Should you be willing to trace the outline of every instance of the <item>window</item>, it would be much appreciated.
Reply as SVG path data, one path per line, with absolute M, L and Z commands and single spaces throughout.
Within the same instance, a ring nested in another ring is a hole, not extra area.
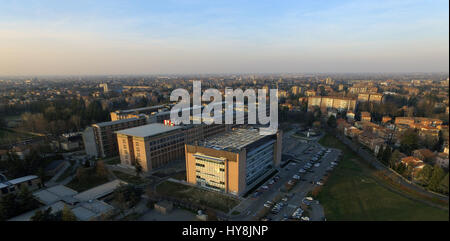
M 1 190 L 2 194 L 7 194 L 8 193 L 8 189 L 6 188 L 2 188 Z
M 27 184 L 28 182 L 28 186 L 32 186 L 32 181 L 30 180 L 28 180 Z
M 196 166 L 202 167 L 206 167 L 205 166 L 204 164 L 196 163 Z

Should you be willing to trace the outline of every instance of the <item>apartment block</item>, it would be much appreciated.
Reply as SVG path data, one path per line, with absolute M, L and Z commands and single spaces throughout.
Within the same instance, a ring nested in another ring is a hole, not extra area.
M 185 145 L 185 153 L 187 182 L 212 190 L 237 195 L 243 195 L 268 175 L 279 165 L 281 160 L 282 140 L 282 133 L 281 131 L 273 135 L 260 135 L 258 129 L 250 129 L 238 128 L 229 132 L 211 137 L 201 142 Z
M 309 97 L 308 100 L 308 111 L 312 111 L 315 108 L 320 108 L 321 112 L 326 112 L 330 109 L 336 109 L 339 111 L 347 111 L 352 110 L 350 111 L 355 111 L 356 107 L 356 99 L 352 98 L 342 97 L 320 96 L 315 96 L 313 97 Z
M 379 93 L 360 93 L 362 94 L 358 94 L 358 98 L 357 98 L 359 102 L 369 102 L 378 103 L 382 103 L 384 94 Z

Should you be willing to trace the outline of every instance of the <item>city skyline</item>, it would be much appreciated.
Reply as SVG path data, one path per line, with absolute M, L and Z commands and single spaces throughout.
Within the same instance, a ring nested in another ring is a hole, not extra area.
M 209 2 L 208 1 L 186 1 L 144 2 L 137 1 L 132 4 L 128 2 L 106 1 L 84 2 L 31 1 L 26 4 L 13 1 L 0 1 L 3 10 L 0 19 L 0 75 L 45 75 L 156 74 L 249 73 L 358 72 L 448 72 L 449 59 L 448 14 L 448 1 L 385 1 L 381 2 L 365 1 L 328 1 L 324 2 L 286 1 L 275 3 L 269 1 Z

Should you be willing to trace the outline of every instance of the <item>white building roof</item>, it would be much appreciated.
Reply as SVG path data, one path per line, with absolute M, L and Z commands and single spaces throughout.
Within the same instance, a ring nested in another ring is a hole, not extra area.
M 80 193 L 74 196 L 73 197 L 81 201 L 85 201 L 94 200 L 105 196 L 111 193 L 121 184 L 125 184 L 127 183 L 117 179 L 116 180 L 103 184 Z
M 158 123 L 152 123 L 154 124 L 150 124 L 132 128 L 116 131 L 117 134 L 121 134 L 138 137 L 143 137 L 143 138 L 160 134 L 172 131 L 181 128 L 180 126 L 171 126 Z

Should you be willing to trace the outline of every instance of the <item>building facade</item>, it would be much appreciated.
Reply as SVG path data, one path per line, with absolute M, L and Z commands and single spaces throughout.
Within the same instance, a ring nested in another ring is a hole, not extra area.
M 118 155 L 118 151 L 117 140 L 115 132 L 116 131 L 122 130 L 135 127 L 144 125 L 146 124 L 146 120 L 145 116 L 140 116 L 137 118 L 132 118 L 100 123 L 94 124 L 84 130 L 83 135 L 83 140 L 85 148 L 86 154 L 91 157 L 103 157 L 101 158 L 116 156 Z
M 122 165 L 134 166 L 137 161 L 146 173 L 153 169 L 161 167 L 173 161 L 184 158 L 184 145 L 190 143 L 201 140 L 210 136 L 224 132 L 230 127 L 226 125 L 192 125 L 182 126 L 166 125 L 158 123 L 154 123 L 116 132 L 120 159 Z
M 238 128 L 226 133 L 214 136 L 196 144 L 189 144 L 185 146 L 185 156 L 186 164 L 187 182 L 198 185 L 211 190 L 237 195 L 243 195 L 250 189 L 267 176 L 281 161 L 282 139 L 282 133 L 281 131 L 276 134 L 266 136 L 260 135 L 258 130 Z

